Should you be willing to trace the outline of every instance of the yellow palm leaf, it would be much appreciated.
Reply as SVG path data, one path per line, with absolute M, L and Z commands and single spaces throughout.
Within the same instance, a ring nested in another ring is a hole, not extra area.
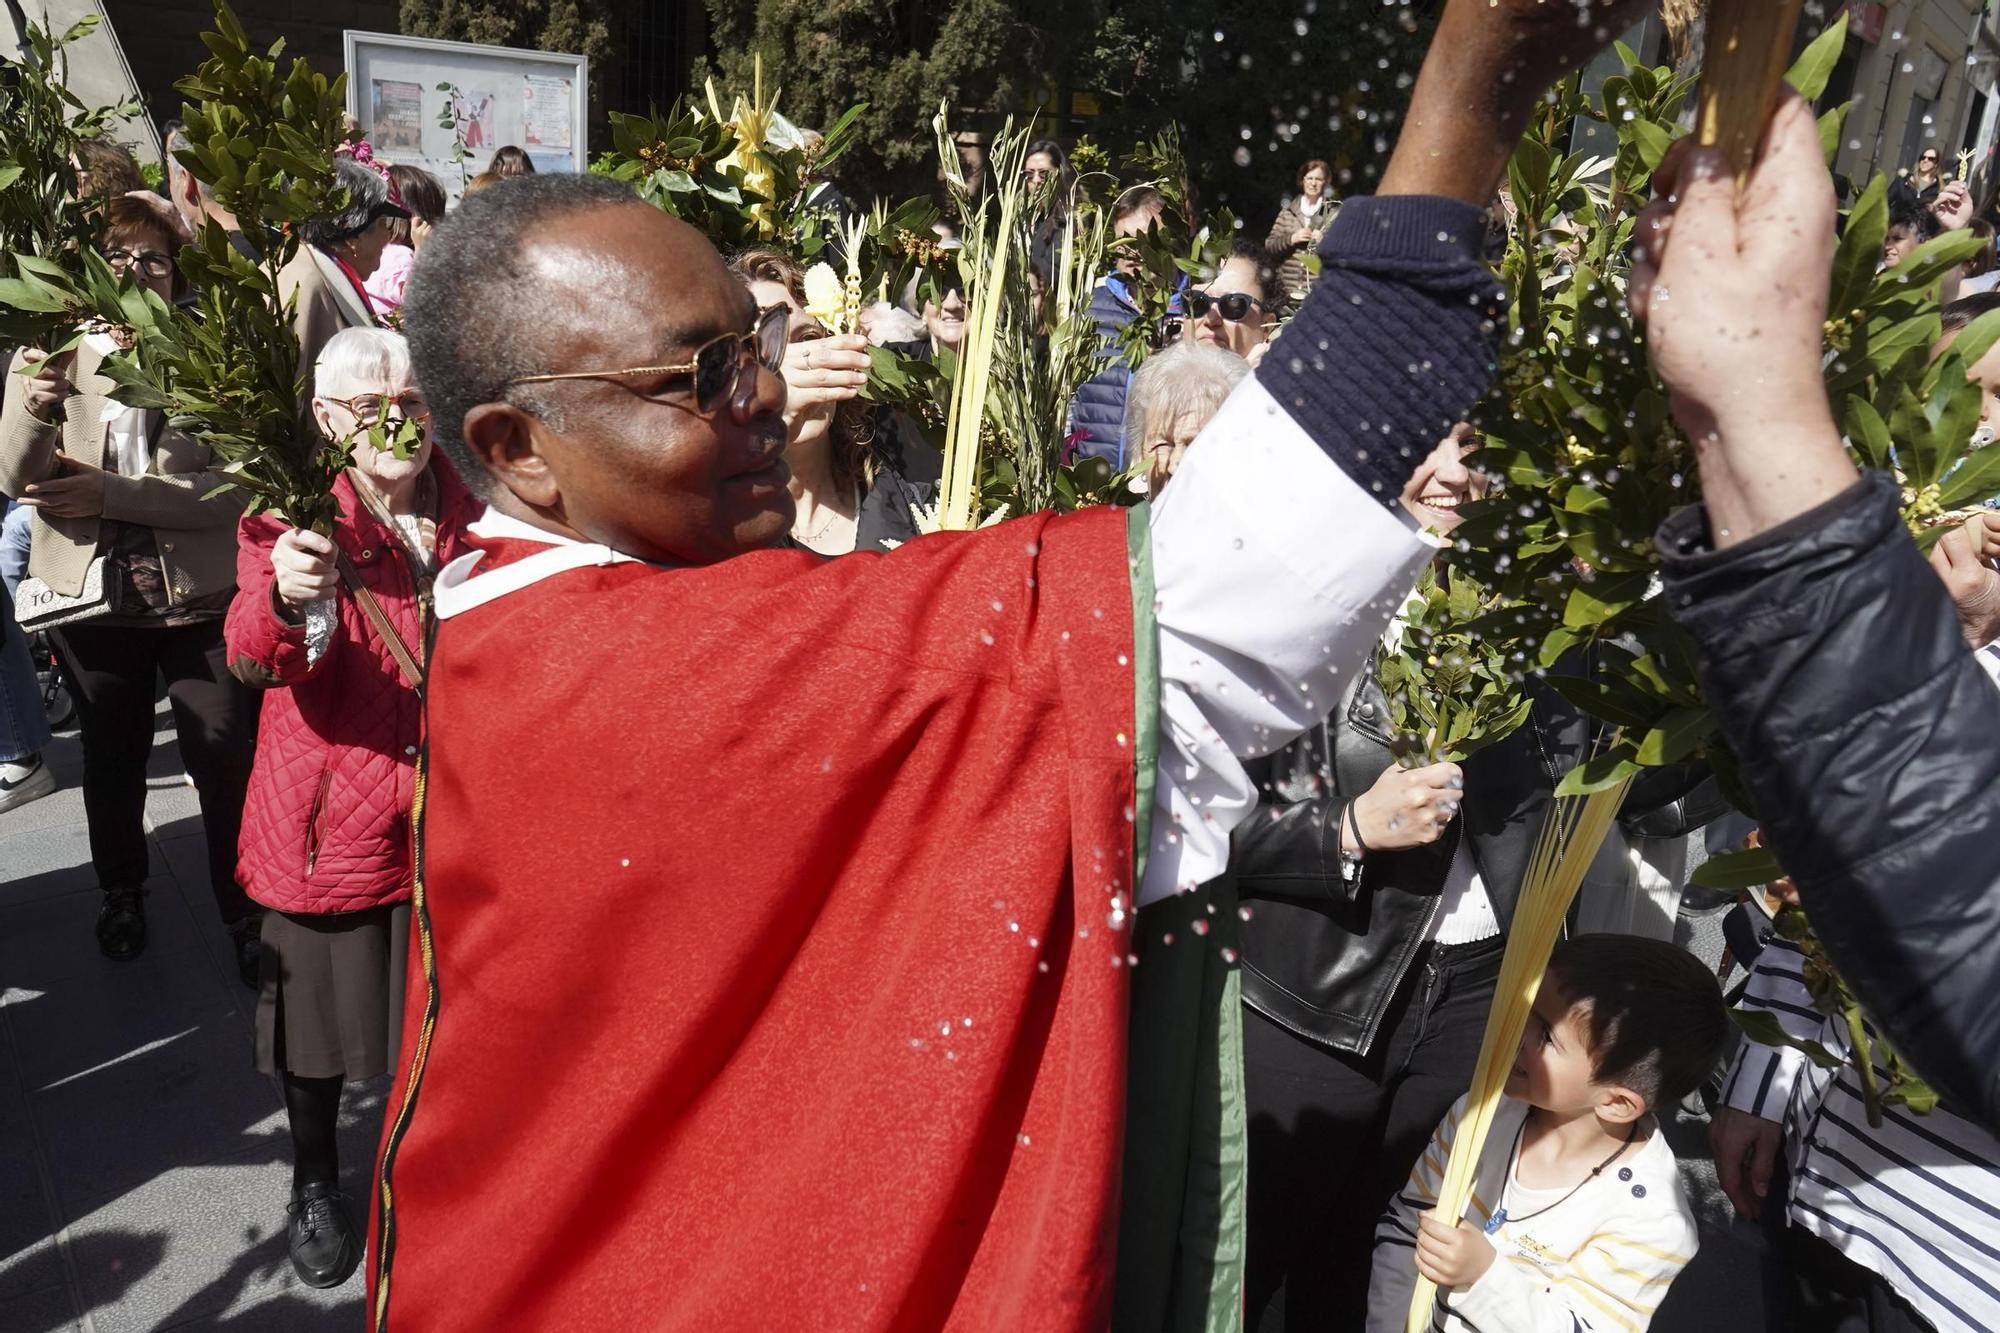
M 1508 934 L 1501 975 L 1483 1038 L 1465 1113 L 1443 1175 L 1434 1214 L 1455 1224 L 1463 1218 L 1482 1152 L 1553 948 L 1584 875 L 1604 841 L 1629 785 L 1628 781 L 1583 797 L 1557 797 L 1540 833 Z M 1421 1333 L 1430 1326 L 1436 1286 L 1419 1275 L 1407 1319 L 1407 1333 Z

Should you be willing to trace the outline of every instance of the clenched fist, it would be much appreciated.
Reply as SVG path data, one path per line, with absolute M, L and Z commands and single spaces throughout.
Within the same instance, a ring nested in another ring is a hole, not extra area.
M 1459 811 L 1463 794 L 1463 773 L 1457 764 L 1442 763 L 1414 769 L 1390 767 L 1367 792 L 1353 801 L 1348 816 L 1354 826 L 1351 830 L 1343 820 L 1342 843 L 1350 855 L 1360 855 L 1364 847 L 1353 845 L 1353 830 L 1358 829 L 1361 842 L 1369 852 L 1404 850 L 1436 843 Z
M 277 538 L 271 553 L 275 593 L 285 606 L 295 611 L 315 602 L 334 596 L 338 587 L 334 545 L 328 537 L 309 530 L 290 529 Z
M 1490 1269 L 1496 1258 L 1495 1247 L 1480 1230 L 1463 1221 L 1454 1227 L 1432 1212 L 1420 1215 L 1416 1251 L 1416 1266 L 1420 1274 L 1443 1289 L 1462 1289 L 1472 1286 Z

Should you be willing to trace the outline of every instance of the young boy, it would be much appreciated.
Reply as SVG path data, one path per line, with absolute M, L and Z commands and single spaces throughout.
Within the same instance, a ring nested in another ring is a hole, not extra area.
M 1456 1226 L 1430 1213 L 1467 1099 L 1454 1105 L 1377 1230 L 1368 1328 L 1373 1333 L 1401 1333 L 1418 1273 L 1438 1283 L 1439 1297 L 1431 1328 L 1453 1333 L 1571 1333 L 1575 1330 L 1644 1330 L 1672 1280 L 1693 1256 L 1697 1241 L 1692 1213 L 1653 1108 L 1674 1105 L 1715 1068 L 1728 1031 L 1720 987 L 1701 962 L 1669 943 L 1621 935 L 1588 935 L 1562 943 L 1555 950 L 1479 1163 L 1465 1220 Z

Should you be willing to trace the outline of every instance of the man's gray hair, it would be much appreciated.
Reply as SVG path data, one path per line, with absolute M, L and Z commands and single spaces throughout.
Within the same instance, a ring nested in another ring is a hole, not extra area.
M 309 219 L 302 228 L 305 239 L 312 244 L 323 247 L 361 232 L 375 219 L 378 210 L 389 198 L 389 182 L 382 176 L 349 158 L 341 157 L 334 161 L 336 184 L 347 192 L 350 201 L 346 208 L 323 218 Z
M 1232 352 L 1213 345 L 1182 340 L 1152 354 L 1132 376 L 1126 393 L 1125 434 L 1135 447 L 1141 447 L 1151 422 L 1171 423 L 1184 413 L 1197 412 L 1205 423 L 1251 371 L 1246 361 Z
M 334 334 L 324 345 L 314 366 L 314 394 L 320 397 L 343 397 L 394 384 L 410 385 L 414 380 L 410 351 L 404 336 L 394 331 L 375 327 L 352 327 Z
M 175 156 L 177 152 L 192 149 L 192 142 L 186 131 L 184 123 L 178 120 L 173 120 L 166 123 L 163 141 L 163 154 L 166 170 L 170 174 L 177 171 L 192 174 Z M 213 198 L 213 191 L 209 184 L 196 178 L 196 183 L 198 198 L 205 201 Z

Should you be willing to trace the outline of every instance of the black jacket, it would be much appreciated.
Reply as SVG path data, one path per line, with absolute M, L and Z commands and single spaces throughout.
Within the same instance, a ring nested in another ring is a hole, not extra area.
M 1702 510 L 1677 513 L 1658 535 L 1671 609 L 1701 648 L 1703 687 L 1740 762 L 1769 844 L 1792 877 L 1817 932 L 1880 1031 L 1964 1116 L 2000 1129 L 2000 693 L 1966 648 L 1945 589 L 1901 526 L 1894 478 L 1878 471 L 1835 499 L 1738 547 L 1714 552 Z
M 906 479 L 895 467 L 885 464 L 878 466 L 874 479 L 862 496 L 856 522 L 856 551 L 886 551 L 914 539 L 920 532 L 914 509 L 916 505 L 930 506 L 936 502 L 936 488 Z
M 1333 717 L 1268 760 L 1249 766 L 1263 803 L 1235 832 L 1230 869 L 1252 914 L 1243 929 L 1242 995 L 1249 1006 L 1295 1032 L 1342 1052 L 1366 1056 L 1435 916 L 1457 846 L 1464 840 L 1504 930 L 1508 928 L 1556 783 L 1589 751 L 1595 724 L 1550 689 L 1536 686 L 1530 720 L 1509 737 L 1467 759 L 1461 816 L 1429 847 L 1368 856 L 1353 886 L 1340 876 L 1337 820 L 1345 803 L 1368 790 L 1392 762 L 1386 702 L 1371 668 L 1357 679 Z M 1721 811 L 1705 773 L 1681 766 L 1651 771 L 1635 784 L 1589 878 L 1622 884 L 1628 835 L 1679 836 Z

